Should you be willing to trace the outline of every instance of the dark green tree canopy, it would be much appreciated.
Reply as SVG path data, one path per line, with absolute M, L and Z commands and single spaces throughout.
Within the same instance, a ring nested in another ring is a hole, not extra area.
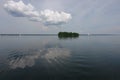
M 71 32 L 59 32 L 58 35 L 58 37 L 79 37 L 79 33 Z

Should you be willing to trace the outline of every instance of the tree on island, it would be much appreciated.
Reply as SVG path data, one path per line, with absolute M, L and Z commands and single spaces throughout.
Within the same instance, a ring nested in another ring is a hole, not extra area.
M 79 37 L 79 33 L 71 32 L 59 32 L 58 35 L 59 38 L 74 38 Z

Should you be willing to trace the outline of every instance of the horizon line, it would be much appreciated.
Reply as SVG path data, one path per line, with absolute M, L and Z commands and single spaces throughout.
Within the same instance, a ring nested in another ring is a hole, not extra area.
M 16 33 L 18 34 L 0 34 L 0 36 L 57 36 L 59 34 L 20 34 Z M 78 34 L 81 36 L 120 36 L 120 33 L 112 34 L 113 33 L 109 34 L 110 33 L 102 34 L 104 33 L 100 34 L 93 34 L 87 33 L 85 34 Z

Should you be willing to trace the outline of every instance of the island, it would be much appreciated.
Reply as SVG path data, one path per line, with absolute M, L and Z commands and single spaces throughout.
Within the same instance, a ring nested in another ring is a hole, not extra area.
M 59 38 L 75 38 L 79 37 L 79 33 L 71 32 L 59 32 L 58 35 Z

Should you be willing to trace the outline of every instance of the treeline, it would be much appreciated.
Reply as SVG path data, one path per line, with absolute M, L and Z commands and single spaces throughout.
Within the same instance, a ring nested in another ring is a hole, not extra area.
M 58 35 L 60 37 L 79 37 L 79 33 L 71 32 L 59 32 Z

